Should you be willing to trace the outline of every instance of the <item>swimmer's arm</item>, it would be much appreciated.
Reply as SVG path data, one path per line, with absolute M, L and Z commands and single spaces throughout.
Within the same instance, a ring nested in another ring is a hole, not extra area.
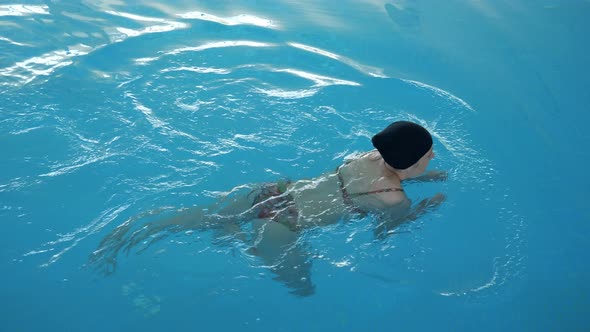
M 446 181 L 448 177 L 448 171 L 431 170 L 419 176 L 405 180 L 405 182 L 439 182 Z
M 423 215 L 438 207 L 446 198 L 441 192 L 431 197 L 421 201 L 413 207 L 411 205 L 411 201 L 407 198 L 377 214 L 379 222 L 373 233 L 377 239 L 383 239 L 394 233 L 394 229 L 403 224 L 409 222 L 416 220 Z

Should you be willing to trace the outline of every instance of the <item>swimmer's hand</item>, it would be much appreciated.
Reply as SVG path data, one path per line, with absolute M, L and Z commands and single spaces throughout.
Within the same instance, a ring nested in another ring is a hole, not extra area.
M 436 193 L 433 197 L 425 199 L 421 201 L 416 206 L 412 211 L 408 214 L 407 219 L 412 220 L 416 220 L 422 215 L 436 208 L 446 200 L 446 196 L 442 193 Z
M 446 195 L 445 195 L 442 193 L 438 193 L 428 200 L 429 201 L 428 203 L 431 207 L 435 207 L 439 205 L 446 200 Z
M 407 180 L 409 182 L 439 182 L 446 181 L 448 178 L 448 172 L 446 171 L 432 170 L 421 175 Z
M 396 228 L 402 224 L 416 220 L 423 215 L 437 208 L 446 200 L 446 196 L 442 193 L 436 193 L 433 197 L 422 200 L 412 208 L 408 207 L 405 209 L 396 209 L 381 215 L 381 221 L 374 231 L 374 234 L 376 238 L 381 240 L 394 233 Z

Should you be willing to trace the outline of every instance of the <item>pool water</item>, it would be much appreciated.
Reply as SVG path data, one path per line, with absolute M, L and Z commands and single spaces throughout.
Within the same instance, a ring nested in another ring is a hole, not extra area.
M 590 273 L 587 262 L 590 210 L 586 202 L 590 180 L 582 167 L 588 158 L 586 123 L 590 120 L 587 63 L 590 1 L 371 1 L 120 1 L 68 2 L 58 0 L 0 4 L 0 217 L 2 221 L 0 260 L 1 331 L 159 331 L 163 330 L 258 331 L 433 331 L 586 331 L 590 325 Z M 104 236 L 129 219 L 152 210 L 170 211 L 211 203 L 220 195 L 241 184 L 313 177 L 336 168 L 348 155 L 371 149 L 370 137 L 389 123 L 402 118 L 420 122 L 434 134 L 436 156 L 430 168 L 447 170 L 450 178 L 444 183 L 409 184 L 405 191 L 414 202 L 442 191 L 448 198 L 439 209 L 399 228 L 383 241 L 374 239 L 372 217 L 303 232 L 301 240 L 309 254 L 315 294 L 305 297 L 295 296 L 263 263 L 247 253 L 248 245 L 231 238 L 218 239 L 208 232 L 180 233 L 118 257 L 116 273 L 106 277 L 87 261 Z

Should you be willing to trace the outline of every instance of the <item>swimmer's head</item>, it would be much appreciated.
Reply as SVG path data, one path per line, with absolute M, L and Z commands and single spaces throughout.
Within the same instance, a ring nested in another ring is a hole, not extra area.
M 372 138 L 373 145 L 379 152 L 385 162 L 390 166 L 399 170 L 404 170 L 414 165 L 424 157 L 427 153 L 431 153 L 431 149 L 433 143 L 431 135 L 425 128 L 415 123 L 406 121 L 398 121 L 391 124 Z

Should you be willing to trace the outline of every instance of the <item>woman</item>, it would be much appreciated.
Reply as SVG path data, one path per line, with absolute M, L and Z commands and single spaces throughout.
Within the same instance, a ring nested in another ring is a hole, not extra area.
M 225 198 L 206 208 L 198 207 L 185 210 L 175 217 L 146 224 L 135 230 L 137 218 L 131 219 L 118 227 L 104 239 L 91 257 L 91 262 L 101 265 L 107 274 L 114 271 L 117 255 L 122 250 L 127 251 L 139 244 L 143 244 L 146 248 L 154 242 L 171 233 L 190 230 L 215 230 L 218 236 L 231 236 L 238 239 L 251 242 L 249 253 L 260 257 L 282 281 L 297 294 L 303 296 L 313 294 L 314 288 L 309 277 L 311 265 L 305 252 L 298 242 L 298 233 L 303 229 L 332 224 L 339 221 L 374 213 L 380 222 L 376 229 L 376 236 L 381 239 L 402 222 L 416 219 L 419 215 L 439 205 L 445 198 L 441 193 L 424 200 L 413 209 L 401 186 L 403 180 L 433 181 L 446 179 L 446 172 L 432 172 L 422 175 L 434 155 L 432 138 L 429 132 L 420 125 L 405 120 L 393 123 L 372 138 L 372 142 L 376 150 L 356 156 L 332 171 L 315 178 L 295 181 L 283 181 L 255 186 L 241 186 L 234 189 Z M 241 230 L 245 221 L 252 222 L 252 234 L 250 238 Z

